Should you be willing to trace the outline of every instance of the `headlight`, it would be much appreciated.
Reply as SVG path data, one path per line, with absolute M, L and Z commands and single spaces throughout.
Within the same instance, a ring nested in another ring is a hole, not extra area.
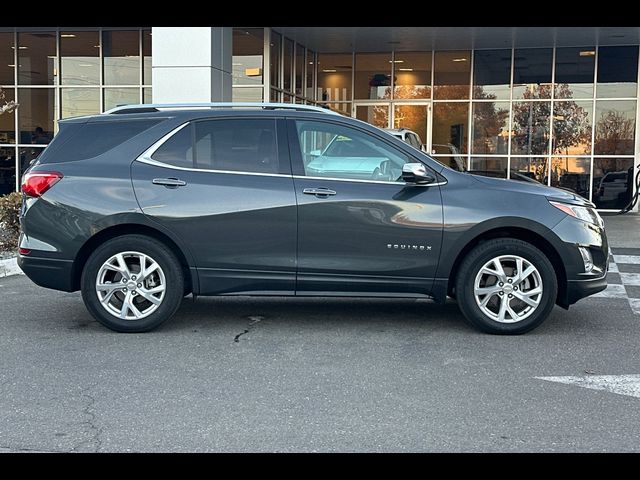
M 603 223 L 602 219 L 595 209 L 589 207 L 567 204 L 549 200 L 550 204 L 567 214 L 586 222 L 602 227 Z

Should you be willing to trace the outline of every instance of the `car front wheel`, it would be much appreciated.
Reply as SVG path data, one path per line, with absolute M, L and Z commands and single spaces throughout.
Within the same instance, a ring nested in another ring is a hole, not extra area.
M 181 266 L 173 253 L 162 243 L 152 238 L 139 235 L 126 235 L 108 241 L 96 249 L 87 261 L 83 270 L 81 281 L 82 297 L 89 312 L 103 325 L 118 332 L 144 332 L 154 329 L 171 317 L 180 305 L 184 289 L 184 280 Z
M 474 326 L 483 331 L 494 334 L 521 334 L 536 328 L 548 317 L 555 303 L 558 288 L 556 274 L 548 258 L 536 247 L 528 243 L 517 239 L 502 238 L 487 241 L 474 248 L 463 261 L 458 272 L 456 283 L 456 291 L 458 304 L 466 319 Z

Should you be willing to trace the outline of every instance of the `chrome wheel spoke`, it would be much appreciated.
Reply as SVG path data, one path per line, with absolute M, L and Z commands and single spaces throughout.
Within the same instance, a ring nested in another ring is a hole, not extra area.
M 126 278 L 130 278 L 130 272 L 122 254 L 117 254 L 115 257 L 118 264 L 118 266 L 120 270 Z
M 540 299 L 535 300 L 531 297 L 538 295 L 542 293 L 542 289 L 539 287 L 525 292 L 521 291 L 517 291 L 513 293 L 515 297 L 530 306 L 535 307 L 540 303 Z
M 491 296 L 497 293 L 502 290 L 499 286 L 495 285 L 494 286 L 486 287 L 476 287 L 473 292 L 477 295 L 487 295 Z
M 503 322 L 505 322 L 505 317 L 507 310 L 508 304 L 506 296 L 502 296 L 501 299 L 500 306 L 498 314 L 498 321 Z
M 115 292 L 121 289 L 122 285 L 119 283 L 104 283 L 95 285 L 98 292 L 106 292 L 104 297 L 99 300 L 104 304 L 109 302 Z
M 126 319 L 128 315 L 129 311 L 130 304 L 132 296 L 130 292 L 127 292 L 123 301 L 123 303 L 121 307 L 119 317 L 122 319 Z
M 515 312 L 510 305 L 510 301 L 507 301 L 507 311 L 509 314 L 511 318 L 514 322 L 519 320 L 519 316 L 518 313 Z
M 154 272 L 159 268 L 159 265 L 155 262 L 152 261 L 151 265 L 147 268 L 146 267 L 141 270 L 140 276 L 140 280 L 143 281 L 148 278 L 149 275 Z
M 150 290 L 146 290 L 141 288 L 137 290 L 138 294 L 145 299 L 152 303 L 156 305 L 158 305 L 161 303 L 161 299 L 158 298 L 153 296 L 153 293 L 159 293 L 163 291 L 165 289 L 162 287 L 157 287 L 151 290 L 156 290 L 155 291 L 155 292 L 150 291 Z

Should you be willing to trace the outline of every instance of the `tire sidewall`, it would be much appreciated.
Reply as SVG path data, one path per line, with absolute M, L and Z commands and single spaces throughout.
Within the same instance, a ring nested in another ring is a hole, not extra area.
M 470 253 L 464 261 L 459 272 L 457 284 L 457 300 L 464 315 L 474 326 L 486 332 L 496 334 L 518 334 L 527 332 L 539 326 L 549 315 L 555 304 L 558 289 L 556 274 L 553 266 L 543 252 L 532 245 L 520 240 L 512 239 L 496 239 L 480 245 Z M 541 301 L 535 312 L 525 319 L 515 323 L 501 323 L 486 316 L 480 309 L 476 302 L 474 292 L 474 283 L 479 270 L 491 259 L 502 255 L 517 255 L 525 259 L 537 268 L 542 280 L 543 290 Z
M 154 239 L 139 235 L 127 235 L 107 241 L 95 250 L 84 266 L 81 278 L 81 293 L 86 306 L 89 311 L 96 320 L 108 328 L 120 332 L 145 332 L 156 328 L 170 318 L 175 312 L 179 306 L 183 297 L 184 281 L 181 266 L 171 251 L 162 243 Z M 114 255 L 126 251 L 135 251 L 146 254 L 159 264 L 165 276 L 166 288 L 165 294 L 161 304 L 152 314 L 139 320 L 124 320 L 110 314 L 101 304 L 95 288 L 98 271 L 107 260 Z

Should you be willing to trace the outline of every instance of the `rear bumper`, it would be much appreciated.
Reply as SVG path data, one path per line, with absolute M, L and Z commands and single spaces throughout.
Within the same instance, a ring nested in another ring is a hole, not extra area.
M 586 297 L 605 290 L 607 286 L 606 274 L 599 278 L 583 280 L 569 280 L 567 283 L 567 301 L 568 305 L 574 304 L 579 300 Z
M 33 282 L 42 287 L 68 292 L 75 291 L 72 280 L 73 264 L 73 260 L 66 260 L 18 255 L 18 265 Z

